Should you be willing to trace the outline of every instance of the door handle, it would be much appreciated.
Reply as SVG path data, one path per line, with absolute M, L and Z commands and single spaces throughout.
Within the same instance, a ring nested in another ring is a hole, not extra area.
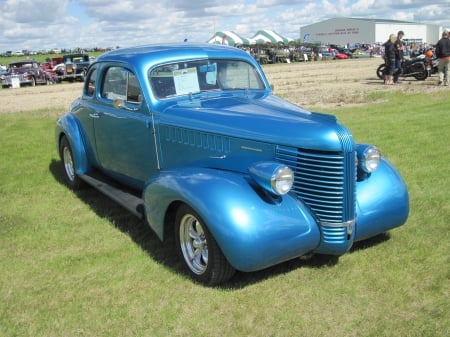
M 94 112 L 92 113 L 91 113 L 88 115 L 92 118 L 100 118 L 103 113 L 98 112 Z

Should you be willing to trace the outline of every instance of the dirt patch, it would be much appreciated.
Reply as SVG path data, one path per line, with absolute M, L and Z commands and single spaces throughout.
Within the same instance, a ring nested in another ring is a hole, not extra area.
M 270 82 L 275 85 L 274 93 L 296 104 L 312 110 L 317 107 L 333 108 L 383 100 L 383 95 L 377 93 L 389 92 L 418 93 L 439 91 L 443 89 L 437 86 L 437 74 L 424 81 L 417 81 L 414 77 L 402 78 L 398 84 L 391 86 L 384 85 L 383 81 L 376 76 L 376 69 L 383 61 L 379 58 L 365 58 L 361 59 L 338 60 L 287 64 L 264 67 L 266 74 Z
M 17 89 L 0 89 L 0 113 L 9 113 L 24 112 L 40 110 L 50 110 L 52 111 L 60 109 L 62 114 L 67 111 L 72 101 L 80 96 L 83 84 L 80 82 L 68 83 L 64 83 L 48 85 L 38 85 L 34 87 L 25 86 Z
M 274 87 L 275 94 L 308 109 L 323 108 L 331 108 L 361 104 L 367 102 L 368 98 L 372 101 L 383 100 L 382 96 L 375 93 L 397 91 L 405 93 L 439 92 L 442 88 L 438 87 L 436 75 L 424 81 L 418 81 L 413 78 L 401 79 L 401 83 L 393 86 L 385 86 L 381 80 L 376 77 L 376 69 L 381 62 L 381 58 L 366 58 L 362 59 L 339 60 L 295 63 L 287 64 L 264 65 L 264 70 L 270 82 Z M 61 114 L 68 110 L 71 102 L 81 95 L 82 82 L 70 83 L 63 82 L 59 84 L 31 87 L 23 87 L 16 89 L 0 89 L 0 113 L 26 112 L 40 110 L 56 111 Z

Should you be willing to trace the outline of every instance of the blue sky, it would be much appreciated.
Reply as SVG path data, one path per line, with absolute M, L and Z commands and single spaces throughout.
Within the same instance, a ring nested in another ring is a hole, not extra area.
M 390 19 L 437 24 L 450 29 L 450 0 L 429 1 L 425 0 L 243 0 L 119 0 L 0 0 L 0 51 L 28 49 L 32 50 L 56 48 L 93 47 L 121 47 L 163 42 L 181 42 L 186 38 L 192 42 L 206 42 L 217 31 L 231 30 L 244 37 L 252 37 L 258 30 L 265 29 L 274 30 L 280 34 L 295 39 L 299 37 L 300 27 L 335 17 L 348 17 Z

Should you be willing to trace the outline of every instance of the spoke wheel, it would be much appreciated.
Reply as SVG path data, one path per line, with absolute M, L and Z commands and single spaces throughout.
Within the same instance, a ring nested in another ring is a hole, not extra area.
M 191 277 L 195 280 L 206 285 L 216 285 L 224 282 L 233 276 L 235 270 L 226 259 L 215 240 L 202 220 L 196 212 L 186 205 L 181 205 L 177 212 L 175 222 L 175 232 L 177 249 L 181 258 Z
M 180 227 L 180 244 L 183 256 L 189 269 L 195 274 L 200 275 L 206 271 L 208 264 L 208 245 L 203 228 L 199 221 L 191 214 L 185 214 L 181 220 Z

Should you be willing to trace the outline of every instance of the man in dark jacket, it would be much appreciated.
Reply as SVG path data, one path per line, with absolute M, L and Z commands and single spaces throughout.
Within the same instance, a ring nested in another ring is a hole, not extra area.
M 442 38 L 438 42 L 436 46 L 435 52 L 436 56 L 439 60 L 438 67 L 439 76 L 439 80 L 438 85 L 442 85 L 443 84 L 447 86 L 449 85 L 449 74 L 450 52 L 450 46 L 449 31 L 445 29 L 442 34 Z
M 401 66 L 404 59 L 404 53 L 405 47 L 403 41 L 404 33 L 401 29 L 397 34 L 397 38 L 394 45 L 395 51 L 395 66 L 396 70 L 394 74 L 394 83 L 398 82 L 398 79 L 401 72 Z

